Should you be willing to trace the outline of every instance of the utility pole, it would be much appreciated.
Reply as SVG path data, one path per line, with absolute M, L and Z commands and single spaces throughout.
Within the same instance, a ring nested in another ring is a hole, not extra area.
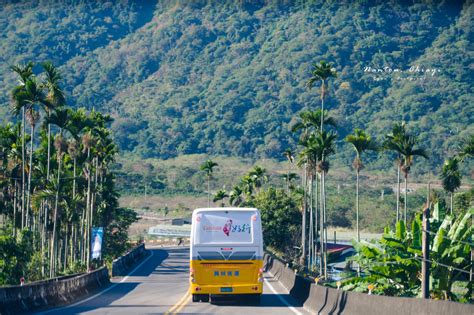
M 429 282 L 430 272 L 429 267 L 430 269 L 429 260 L 429 236 L 428 232 L 430 229 L 429 223 L 430 211 L 430 183 L 428 183 L 427 203 L 425 209 L 423 210 L 422 227 L 422 257 L 421 284 L 421 288 L 422 298 L 427 299 L 429 298 Z

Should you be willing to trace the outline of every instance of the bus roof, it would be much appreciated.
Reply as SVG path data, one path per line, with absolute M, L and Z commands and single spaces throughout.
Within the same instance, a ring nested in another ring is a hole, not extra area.
M 203 212 L 222 211 L 257 211 L 257 209 L 255 208 L 250 208 L 226 207 L 217 207 L 215 208 L 199 208 L 194 210 L 193 213 Z

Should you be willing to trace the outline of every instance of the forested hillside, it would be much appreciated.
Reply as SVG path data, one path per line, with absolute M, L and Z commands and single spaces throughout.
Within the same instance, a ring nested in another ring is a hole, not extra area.
M 311 63 L 325 60 L 334 64 L 339 77 L 330 81 L 326 107 L 337 120 L 340 140 L 357 127 L 381 138 L 395 121 L 405 120 L 431 154 L 430 160 L 419 167 L 425 170 L 440 165 L 445 156 L 451 154 L 459 140 L 474 132 L 473 53 L 472 47 L 474 6 L 472 2 L 428 1 L 404 4 L 400 1 L 352 1 L 348 4 L 332 1 L 227 1 L 134 1 L 122 2 L 54 1 L 36 1 L 16 3 L 2 2 L 0 13 L 0 115 L 7 117 L 10 91 L 16 83 L 7 67 L 29 60 L 50 60 L 59 66 L 74 107 L 83 106 L 111 114 L 115 119 L 112 126 L 115 137 L 122 150 L 131 151 L 142 157 L 168 158 L 182 154 L 196 153 L 283 158 L 282 151 L 296 147 L 298 137 L 290 132 L 300 110 L 319 107 L 319 86 L 309 90 L 305 85 L 310 75 Z M 340 141 L 337 158 L 349 164 L 353 157 L 352 149 Z M 372 158 L 371 168 L 385 168 L 394 165 L 389 157 L 385 154 L 379 159 Z

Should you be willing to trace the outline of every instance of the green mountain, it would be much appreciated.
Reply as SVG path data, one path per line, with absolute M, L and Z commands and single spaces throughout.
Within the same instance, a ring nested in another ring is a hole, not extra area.
M 1 117 L 8 117 L 9 90 L 17 83 L 7 67 L 15 63 L 50 60 L 61 67 L 69 103 L 112 114 L 114 135 L 122 150 L 133 152 L 142 157 L 167 158 L 190 153 L 203 153 L 249 157 L 281 157 L 287 147 L 296 148 L 298 138 L 290 130 L 302 108 L 319 108 L 319 86 L 309 90 L 305 85 L 309 77 L 312 63 L 325 60 L 333 63 L 339 76 L 330 82 L 326 105 L 338 122 L 339 143 L 338 160 L 347 164 L 353 157 L 352 149 L 341 140 L 357 126 L 380 138 L 388 131 L 394 121 L 406 120 L 411 130 L 415 131 L 432 156 L 430 160 L 419 164 L 422 170 L 438 167 L 446 155 L 452 154 L 458 140 L 474 132 L 473 61 L 473 2 L 439 1 L 229 1 L 131 1 L 124 2 L 58 1 L 4 2 L 0 9 L 0 108 Z M 386 155 L 372 157 L 370 168 L 392 167 L 392 160 Z

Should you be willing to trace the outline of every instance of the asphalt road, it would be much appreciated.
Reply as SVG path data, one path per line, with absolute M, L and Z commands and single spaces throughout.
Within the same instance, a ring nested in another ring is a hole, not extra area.
M 267 274 L 265 276 L 264 292 L 262 296 L 260 305 L 254 305 L 238 300 L 221 302 L 218 306 L 207 303 L 193 303 L 188 292 L 189 258 L 189 248 L 184 246 L 179 248 L 148 248 L 152 253 L 125 277 L 117 277 L 112 280 L 112 284 L 108 287 L 94 295 L 71 305 L 47 311 L 39 314 L 55 314 L 59 315 L 72 314 L 224 314 L 228 315 L 233 314 L 243 315 L 257 314 L 309 314 L 304 308 L 293 299 L 280 283 Z

